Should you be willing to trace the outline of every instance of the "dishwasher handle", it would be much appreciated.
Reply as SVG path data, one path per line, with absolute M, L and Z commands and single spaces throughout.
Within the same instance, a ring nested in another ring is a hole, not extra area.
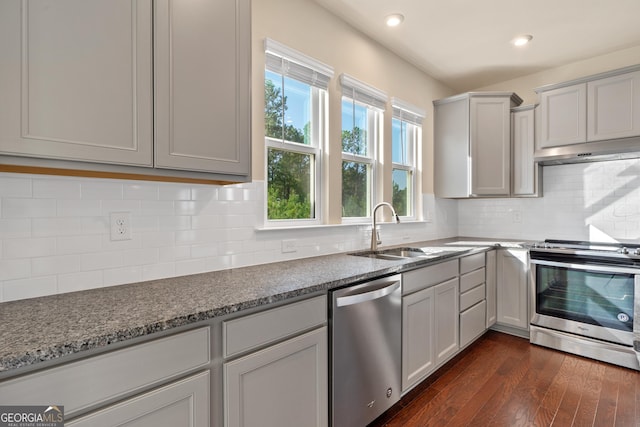
M 377 286 L 372 290 L 365 288 L 363 292 L 346 296 L 335 298 L 336 306 L 339 307 L 357 304 L 381 298 L 391 294 L 399 288 L 401 284 L 399 280 L 392 281 L 389 281 Z

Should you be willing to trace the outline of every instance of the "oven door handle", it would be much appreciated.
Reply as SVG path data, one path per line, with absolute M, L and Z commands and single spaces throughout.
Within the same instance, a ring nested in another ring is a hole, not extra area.
M 572 269 L 590 271 L 609 273 L 623 273 L 635 275 L 640 275 L 640 268 L 630 268 L 615 266 L 607 266 L 586 264 L 576 263 L 558 262 L 542 260 L 530 259 L 530 263 L 533 264 Z

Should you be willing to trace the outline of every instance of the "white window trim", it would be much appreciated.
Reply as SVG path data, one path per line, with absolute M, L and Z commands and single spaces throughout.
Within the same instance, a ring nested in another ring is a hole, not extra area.
M 410 202 L 412 215 L 402 216 L 405 221 L 417 221 L 418 199 L 417 175 L 419 161 L 418 156 L 420 152 L 418 147 L 422 134 L 422 122 L 426 116 L 425 111 L 404 101 L 394 97 L 391 101 L 393 111 L 392 118 L 413 126 L 413 130 L 409 136 L 407 133 L 407 142 L 411 144 L 407 151 L 411 150 L 411 163 L 392 163 L 392 174 L 391 179 L 393 182 L 393 170 L 397 169 L 411 172 L 411 193 Z
M 290 61 L 301 65 L 325 76 L 329 79 L 333 78 L 334 72 L 333 67 L 330 66 L 287 46 L 272 39 L 266 38 L 265 41 L 265 53 L 281 57 L 288 61 Z
M 283 67 L 281 71 L 272 71 L 291 78 L 287 73 L 287 62 L 293 62 L 309 69 L 312 82 L 304 81 L 313 88 L 312 93 L 310 117 L 311 115 L 312 145 L 308 145 L 265 137 L 264 152 L 265 158 L 264 165 L 265 169 L 263 215 L 264 228 L 282 228 L 318 226 L 323 224 L 322 205 L 323 196 L 322 177 L 324 149 L 326 145 L 328 118 L 328 96 L 326 84 L 333 76 L 333 68 L 304 54 L 271 39 L 266 38 L 265 43 L 265 55 L 271 54 L 282 58 Z M 268 219 L 268 152 L 269 148 L 294 152 L 314 156 L 314 162 L 312 174 L 313 200 L 315 218 L 287 219 Z M 319 73 L 321 78 L 317 79 Z
M 370 148 L 372 152 L 371 161 L 370 191 L 369 196 L 369 215 L 366 217 L 341 217 L 343 223 L 365 223 L 371 221 L 371 215 L 373 208 L 377 202 L 378 195 L 377 186 L 377 177 L 379 166 L 379 150 L 383 143 L 383 132 L 382 125 L 388 97 L 386 93 L 347 74 L 340 74 L 340 80 L 343 97 L 348 98 L 358 103 L 367 107 L 367 123 L 368 127 L 367 132 L 372 138 Z M 343 153 L 342 157 L 342 161 L 347 160 L 348 161 L 354 158 L 352 154 Z
M 405 121 L 413 124 L 417 126 L 422 127 L 422 122 L 426 116 L 426 111 L 418 107 L 408 103 L 398 98 L 392 97 L 391 99 L 391 103 L 393 111 L 393 117 L 398 118 L 404 113 L 408 113 Z
M 349 161 L 363 163 L 370 165 L 371 169 L 370 179 L 370 189 L 368 202 L 370 215 L 363 217 L 341 217 L 344 224 L 359 224 L 371 222 L 371 213 L 377 201 L 377 182 L 379 151 L 379 147 L 381 143 L 381 136 L 383 133 L 380 128 L 383 117 L 383 111 L 375 107 L 354 99 L 345 93 L 342 98 L 347 98 L 356 103 L 367 108 L 367 134 L 369 137 L 368 143 L 370 144 L 369 149 L 371 153 L 369 157 L 342 152 L 342 162 Z

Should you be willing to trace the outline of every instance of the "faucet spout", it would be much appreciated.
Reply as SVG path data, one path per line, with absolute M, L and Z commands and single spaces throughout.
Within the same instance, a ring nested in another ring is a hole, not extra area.
M 382 243 L 378 235 L 376 228 L 376 214 L 377 210 L 383 206 L 388 207 L 391 211 L 393 216 L 396 223 L 400 223 L 400 219 L 397 214 L 393 207 L 390 203 L 385 202 L 381 202 L 376 205 L 373 210 L 372 215 L 371 245 L 371 251 L 376 251 L 378 246 L 378 245 Z

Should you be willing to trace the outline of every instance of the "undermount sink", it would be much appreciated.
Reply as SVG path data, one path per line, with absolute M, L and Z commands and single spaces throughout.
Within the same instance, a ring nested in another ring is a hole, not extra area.
M 431 259 L 456 255 L 470 250 L 474 248 L 452 247 L 426 247 L 422 248 L 403 247 L 372 251 L 366 251 L 351 253 L 350 255 L 366 257 L 387 260 L 396 260 L 417 258 L 426 259 Z
M 385 255 L 389 255 L 405 258 L 422 257 L 429 255 L 420 249 L 416 248 L 393 248 L 395 249 L 380 250 L 380 254 Z

